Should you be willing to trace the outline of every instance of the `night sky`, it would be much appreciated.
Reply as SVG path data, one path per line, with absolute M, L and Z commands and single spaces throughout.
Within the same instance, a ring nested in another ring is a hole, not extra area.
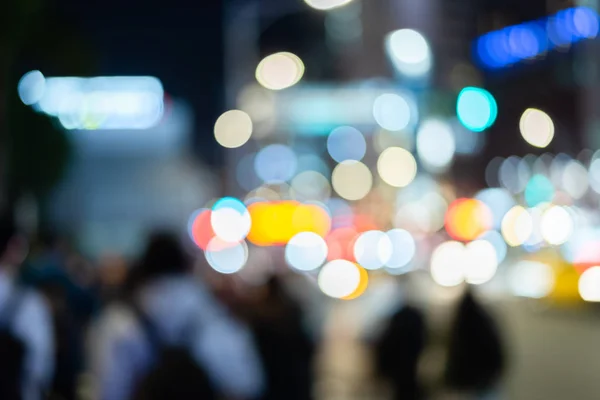
M 161 79 L 167 93 L 174 97 L 182 98 L 190 102 L 196 115 L 195 148 L 204 161 L 212 165 L 222 163 L 221 154 L 214 141 L 212 130 L 213 122 L 222 111 L 223 63 L 222 40 L 222 5 L 220 0 L 85 0 L 58 0 L 57 17 L 73 25 L 74 31 L 79 33 L 83 42 L 88 46 L 94 60 L 92 75 L 153 75 Z

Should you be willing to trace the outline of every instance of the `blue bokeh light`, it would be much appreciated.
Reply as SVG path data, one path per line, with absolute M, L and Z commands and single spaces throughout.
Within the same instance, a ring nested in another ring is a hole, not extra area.
M 600 29 L 600 19 L 596 11 L 588 7 L 573 7 L 559 12 L 541 20 L 511 26 L 484 34 L 477 39 L 474 46 L 475 57 L 482 66 L 489 69 L 498 69 L 508 67 L 521 61 L 535 58 L 550 50 L 557 48 L 564 48 L 585 39 L 591 39 L 598 36 Z

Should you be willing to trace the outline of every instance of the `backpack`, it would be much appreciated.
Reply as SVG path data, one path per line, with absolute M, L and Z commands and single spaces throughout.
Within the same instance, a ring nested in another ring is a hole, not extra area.
M 138 305 L 134 305 L 133 308 L 144 332 L 146 339 L 150 344 L 153 354 L 153 364 L 148 371 L 137 384 L 133 394 L 132 400 L 160 400 L 179 399 L 212 400 L 217 398 L 217 394 L 205 371 L 196 361 L 190 353 L 188 345 L 196 331 L 195 324 L 191 324 L 184 331 L 183 339 L 180 345 L 167 344 L 160 336 L 158 330 L 151 320 Z
M 22 389 L 24 366 L 26 351 L 25 343 L 15 335 L 12 329 L 13 322 L 21 302 L 21 291 L 15 288 L 9 296 L 5 305 L 0 311 L 0 399 L 7 400 L 22 400 Z

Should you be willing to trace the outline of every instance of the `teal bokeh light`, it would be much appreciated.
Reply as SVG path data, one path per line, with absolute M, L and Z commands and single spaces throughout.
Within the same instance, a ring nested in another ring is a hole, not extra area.
M 475 132 L 480 132 L 492 126 L 497 117 L 498 110 L 496 101 L 491 93 L 483 89 L 475 87 L 464 87 L 458 95 L 456 110 L 459 121 L 468 129 Z
M 529 207 L 533 207 L 542 203 L 551 202 L 554 197 L 555 193 L 555 189 L 553 185 L 547 177 L 538 174 L 533 176 L 529 181 L 525 189 L 525 201 Z

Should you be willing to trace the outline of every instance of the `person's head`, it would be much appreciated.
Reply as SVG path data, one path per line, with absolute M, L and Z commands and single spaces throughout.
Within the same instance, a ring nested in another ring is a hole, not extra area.
M 139 261 L 131 273 L 128 286 L 134 288 L 148 281 L 161 276 L 185 273 L 189 271 L 190 266 L 188 260 L 180 243 L 176 236 L 167 232 L 157 232 L 151 235 Z
M 9 215 L 4 215 L 0 216 L 0 268 L 4 267 L 15 266 L 23 262 L 27 249 L 27 242 L 24 236 L 20 235 L 17 229 L 14 219 Z

